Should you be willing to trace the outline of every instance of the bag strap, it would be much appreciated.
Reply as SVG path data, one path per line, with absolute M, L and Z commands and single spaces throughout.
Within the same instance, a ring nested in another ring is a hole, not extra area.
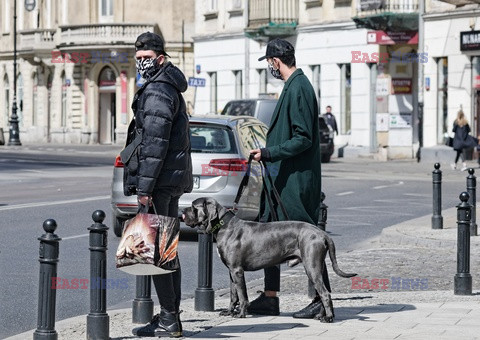
M 250 153 L 247 164 L 247 169 L 245 174 L 238 189 L 236 197 L 233 204 L 233 209 L 237 211 L 236 206 L 237 206 L 242 195 L 245 189 L 248 185 L 251 169 L 251 163 L 253 159 L 254 155 Z
M 270 172 L 268 169 L 265 161 L 262 160 L 260 161 L 264 168 L 267 177 L 270 182 L 273 193 L 276 200 L 281 209 L 283 214 L 287 221 L 290 219 L 287 212 L 285 207 L 277 190 L 271 177 Z M 273 204 L 273 203 L 267 192 L 266 193 L 270 205 L 271 211 L 274 212 L 275 210 Z M 264 177 L 264 189 L 265 187 L 265 175 Z M 272 219 L 274 216 L 272 212 Z M 277 222 L 278 220 L 278 215 L 277 217 Z M 275 213 L 276 216 L 276 211 Z

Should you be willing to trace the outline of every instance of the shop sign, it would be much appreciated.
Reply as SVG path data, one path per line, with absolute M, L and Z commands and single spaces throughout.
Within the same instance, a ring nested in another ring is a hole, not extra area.
M 385 31 L 367 31 L 367 43 L 370 44 L 388 45 L 401 44 L 418 44 L 418 31 L 401 31 L 397 32 Z
M 387 96 L 390 94 L 391 90 L 391 78 L 387 76 L 383 76 L 385 77 L 377 77 L 376 86 L 376 96 Z
M 460 32 L 460 49 L 461 51 L 465 51 L 480 50 L 480 31 L 466 31 L 464 32 Z
M 478 74 L 476 77 L 475 75 L 473 87 L 477 89 L 480 89 L 480 77 Z
M 408 94 L 412 93 L 412 79 L 408 78 L 409 79 L 401 78 L 392 78 L 392 94 Z
M 390 118 L 389 127 L 392 128 L 407 128 L 411 127 L 411 123 L 412 117 L 411 113 L 402 113 L 398 114 L 390 114 Z

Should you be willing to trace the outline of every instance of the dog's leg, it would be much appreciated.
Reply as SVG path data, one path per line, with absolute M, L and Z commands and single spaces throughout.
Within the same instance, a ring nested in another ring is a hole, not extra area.
M 322 255 L 317 258 L 310 256 L 304 257 L 303 261 L 306 273 L 309 278 L 314 284 L 315 288 L 317 291 L 324 307 L 321 311 L 322 312 L 318 314 L 313 318 L 325 323 L 329 323 L 333 322 L 334 315 L 333 312 L 333 306 L 330 294 L 325 287 L 322 276 L 322 272 L 324 268 L 325 264 L 325 250 Z M 312 252 L 311 251 L 316 249 L 309 249 L 311 254 L 315 254 L 322 253 L 318 251 Z
M 246 317 L 246 311 L 249 304 L 244 274 L 244 269 L 237 267 L 239 268 L 232 269 L 230 274 L 236 287 L 236 290 L 239 301 L 239 313 L 235 316 L 242 318 Z
M 232 278 L 232 274 L 230 272 L 230 304 L 228 309 L 221 312 L 220 313 L 221 316 L 231 316 L 235 315 L 235 308 L 238 304 L 238 293 L 236 288 L 236 284 L 234 283 Z

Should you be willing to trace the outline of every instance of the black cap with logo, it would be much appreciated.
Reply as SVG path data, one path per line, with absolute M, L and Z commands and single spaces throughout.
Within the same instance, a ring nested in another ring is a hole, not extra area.
M 266 59 L 266 58 L 279 57 L 294 55 L 295 51 L 293 45 L 287 41 L 286 40 L 278 39 L 278 38 L 271 41 L 267 44 L 266 53 L 266 55 L 258 59 L 258 61 L 260 61 Z
M 164 42 L 162 38 L 157 34 L 150 32 L 145 32 L 138 36 L 135 45 L 135 51 L 144 50 L 152 50 L 169 57 L 169 55 L 165 52 L 164 47 Z

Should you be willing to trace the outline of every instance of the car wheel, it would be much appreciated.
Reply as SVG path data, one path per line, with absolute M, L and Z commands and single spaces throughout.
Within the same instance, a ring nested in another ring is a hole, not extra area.
M 324 163 L 329 163 L 331 158 L 331 155 L 326 154 L 322 154 L 321 157 L 321 162 Z
M 114 233 L 117 237 L 121 237 L 123 232 L 123 228 L 125 220 L 114 215 L 113 216 L 113 221 L 114 225 L 113 227 Z

